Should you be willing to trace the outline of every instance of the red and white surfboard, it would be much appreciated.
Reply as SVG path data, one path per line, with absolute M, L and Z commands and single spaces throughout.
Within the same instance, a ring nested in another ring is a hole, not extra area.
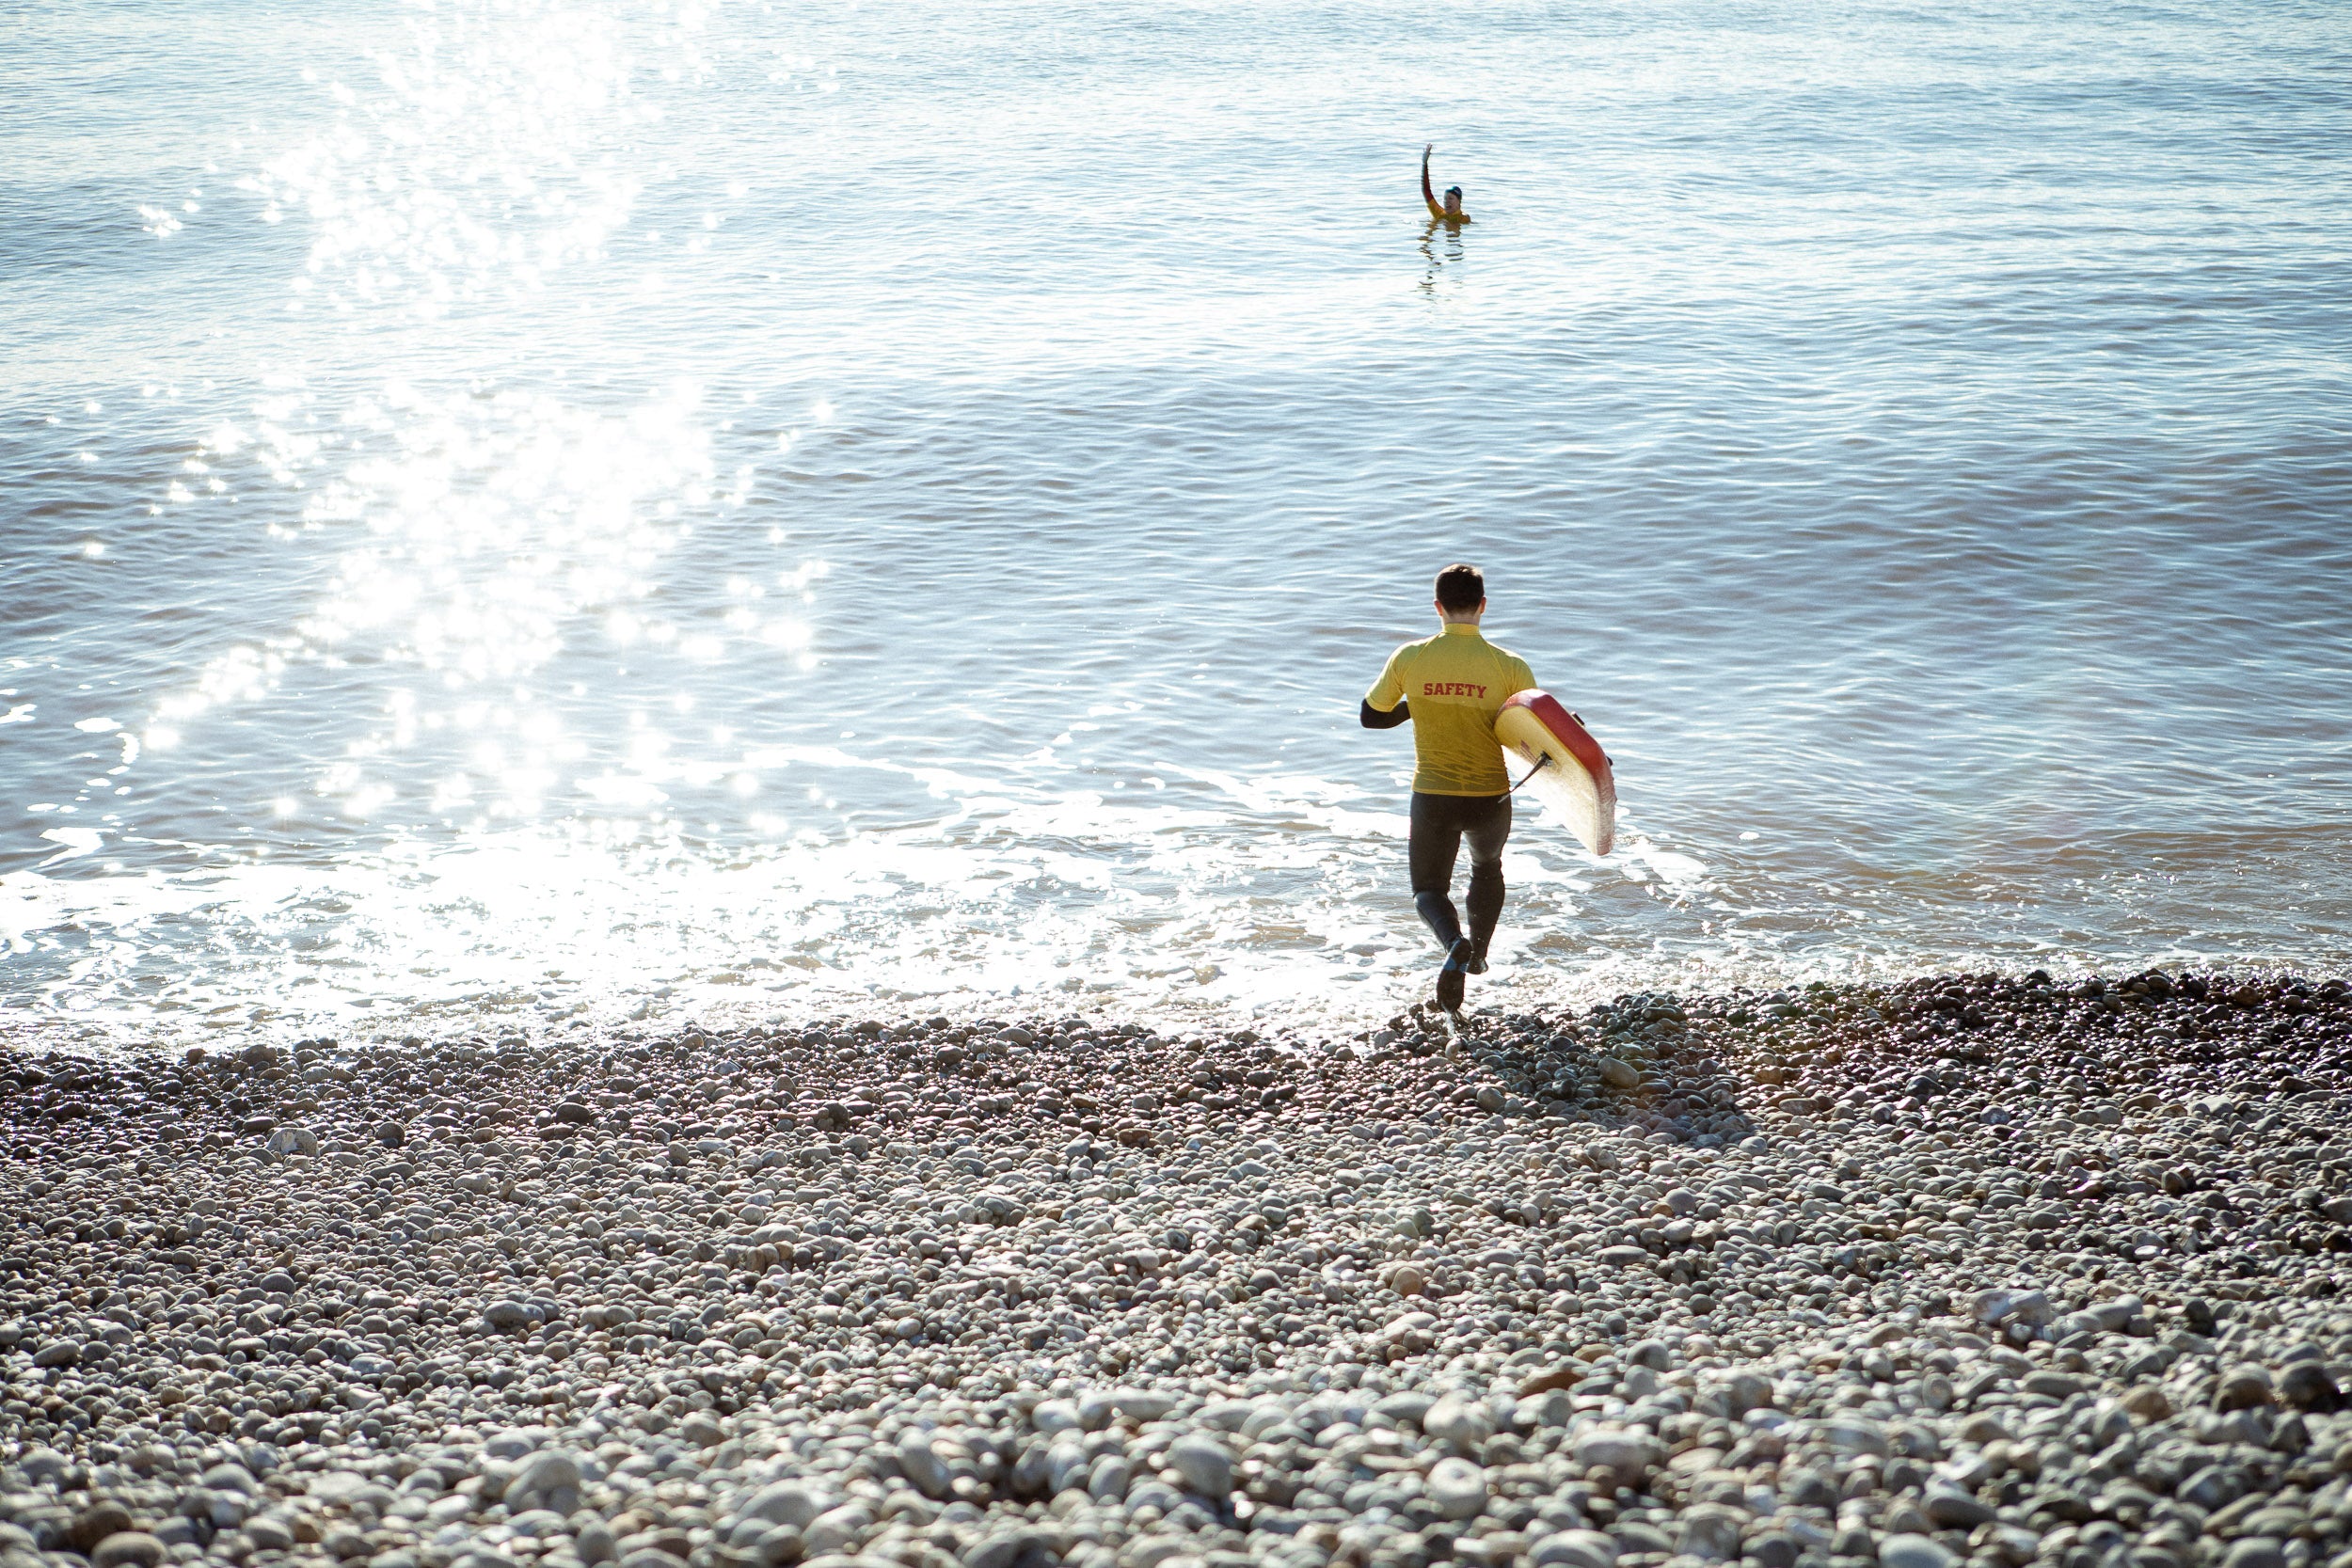
M 1610 760 L 1581 721 L 1549 693 L 1535 689 L 1509 697 L 1497 716 L 1493 729 L 1499 743 L 1534 771 L 1526 785 L 1560 816 L 1591 853 L 1606 856 L 1613 847 L 1615 792 Z

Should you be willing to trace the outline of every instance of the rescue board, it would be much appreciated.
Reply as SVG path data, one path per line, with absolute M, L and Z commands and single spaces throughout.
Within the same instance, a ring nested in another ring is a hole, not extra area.
M 1575 715 L 1546 691 L 1533 689 L 1507 698 L 1494 721 L 1497 742 L 1532 770 L 1524 784 L 1542 798 L 1592 854 L 1606 856 L 1613 850 L 1615 794 L 1610 760 Z

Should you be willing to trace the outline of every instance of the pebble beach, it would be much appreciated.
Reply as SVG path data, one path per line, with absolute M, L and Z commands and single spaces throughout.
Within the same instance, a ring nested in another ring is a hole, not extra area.
M 1628 996 L 1578 1012 L 1472 1016 L 1457 1030 L 1417 1011 L 1348 1039 L 1255 1030 L 1174 1034 L 1074 1017 L 867 1017 L 539 1041 L 519 1035 L 252 1044 L 135 1062 L 13 1054 L 1 1076 L 0 1568 L 137 1568 L 215 1561 L 256 1568 L 2312 1568 L 2347 1544 L 2352 1304 L 2340 1297 L 2352 1209 L 2343 1111 L 2352 1024 L 2344 982 L 2267 974 L 2052 977 L 2040 972 L 1718 995 Z

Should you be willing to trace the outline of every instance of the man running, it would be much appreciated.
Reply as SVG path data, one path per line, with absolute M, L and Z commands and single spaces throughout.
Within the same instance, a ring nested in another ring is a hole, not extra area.
M 1435 607 L 1442 624 L 1440 635 L 1397 648 L 1361 705 L 1361 725 L 1385 730 L 1413 720 L 1416 761 L 1410 805 L 1409 872 L 1417 910 L 1447 954 L 1436 986 L 1438 1003 L 1449 1012 L 1460 1009 L 1466 974 L 1486 973 L 1488 946 L 1505 898 L 1501 861 L 1512 820 L 1509 779 L 1492 724 L 1506 698 L 1536 686 L 1525 661 L 1486 641 L 1478 626 L 1486 607 L 1483 575 L 1475 565 L 1446 566 L 1435 581 Z M 1463 837 L 1470 840 L 1471 865 L 1468 893 L 1470 933 L 1466 938 L 1449 892 Z

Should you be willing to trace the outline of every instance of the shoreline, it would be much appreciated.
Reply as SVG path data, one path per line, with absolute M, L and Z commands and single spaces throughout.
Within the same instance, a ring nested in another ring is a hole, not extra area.
M 2336 1453 L 2352 1463 L 2352 1304 L 2341 1300 L 2352 1254 L 2352 1003 L 2341 979 L 2149 974 L 2045 985 L 2031 976 L 1953 975 L 1757 995 L 1625 998 L 1576 1013 L 1510 1014 L 1452 1038 L 1410 1014 L 1344 1049 L 1233 1031 L 1167 1036 L 1071 1017 L 956 1024 L 942 1015 L 579 1042 L 251 1047 L 141 1064 L 8 1053 L 0 1105 L 9 1214 L 0 1328 L 0 1568 L 206 1560 L 409 1568 L 774 1568 L 803 1560 L 834 1568 L 1195 1568 L 1657 1567 L 1677 1559 L 1783 1567 L 2308 1568 L 2343 1549 Z

